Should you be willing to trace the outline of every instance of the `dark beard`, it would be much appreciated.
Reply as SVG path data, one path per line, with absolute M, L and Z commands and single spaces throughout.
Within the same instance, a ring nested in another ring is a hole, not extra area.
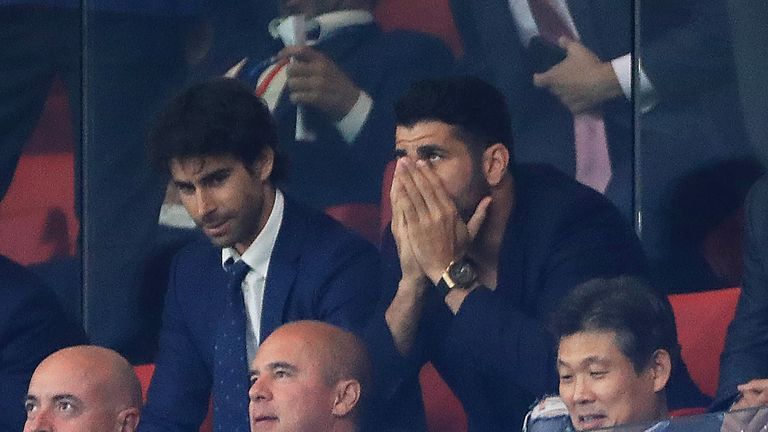
M 465 189 L 456 200 L 456 204 L 459 215 L 466 225 L 473 215 L 478 205 L 483 198 L 491 194 L 491 188 L 479 170 L 474 169 L 472 175 L 470 182 Z

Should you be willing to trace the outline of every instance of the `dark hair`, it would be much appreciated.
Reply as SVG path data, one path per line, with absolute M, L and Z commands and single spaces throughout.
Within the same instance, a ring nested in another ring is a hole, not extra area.
M 414 83 L 395 105 L 396 124 L 411 127 L 421 121 L 439 121 L 456 127 L 457 137 L 470 145 L 471 152 L 476 155 L 482 153 L 490 144 L 501 143 L 507 147 L 512 158 L 512 143 L 510 118 L 504 97 L 494 86 L 480 79 L 469 76 L 457 76 L 423 80 Z
M 165 110 L 159 116 L 150 133 L 148 143 L 148 152 L 152 163 L 158 171 L 167 172 L 173 159 L 185 159 L 209 156 L 230 155 L 240 160 L 248 169 L 260 157 L 266 148 L 276 149 L 278 143 L 277 132 L 269 110 L 261 99 L 254 95 L 250 89 L 237 80 L 222 78 L 192 86 L 172 100 Z M 276 153 L 271 177 L 273 181 L 279 179 L 283 169 Z
M 655 351 L 661 348 L 669 352 L 674 366 L 679 356 L 679 345 L 677 341 L 674 315 L 667 299 L 651 289 L 642 281 L 634 277 L 623 276 L 610 279 L 593 279 L 574 288 L 561 302 L 556 312 L 552 317 L 550 327 L 556 341 L 579 332 L 588 331 L 607 331 L 616 333 L 616 342 L 620 350 L 631 362 L 638 374 L 647 367 Z

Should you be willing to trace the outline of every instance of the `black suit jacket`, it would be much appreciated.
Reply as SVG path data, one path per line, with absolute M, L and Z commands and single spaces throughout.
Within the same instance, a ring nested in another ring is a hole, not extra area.
M 21 431 L 26 417 L 23 401 L 28 389 L 29 381 L 38 363 L 50 354 L 64 347 L 86 343 L 86 339 L 81 326 L 65 315 L 64 311 L 53 292 L 25 268 L 5 257 L 0 256 L 0 389 L 0 431 Z

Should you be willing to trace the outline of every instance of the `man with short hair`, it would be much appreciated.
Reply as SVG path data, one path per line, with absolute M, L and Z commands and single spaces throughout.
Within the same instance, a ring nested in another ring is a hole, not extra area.
M 27 415 L 24 432 L 51 431 L 63 432 L 70 431 L 107 431 L 134 432 L 138 423 L 142 404 L 141 386 L 132 366 L 116 352 L 103 347 L 82 345 L 62 349 L 52 354 L 40 363 L 32 376 L 25 404 Z
M 571 424 L 577 430 L 612 427 L 625 424 L 654 422 L 668 417 L 666 390 L 680 348 L 677 339 L 673 312 L 668 302 L 637 279 L 628 276 L 611 279 L 596 279 L 580 285 L 565 297 L 552 317 L 552 334 L 558 342 L 557 359 L 557 370 L 559 377 L 559 395 L 567 409 Z M 532 426 L 539 422 L 564 422 L 565 416 L 557 420 L 547 419 L 537 410 L 533 410 L 529 431 L 564 430 L 559 428 Z
M 365 346 L 354 334 L 332 325 L 317 321 L 299 321 L 282 325 L 261 345 L 252 364 L 249 411 L 251 423 L 251 432 L 278 430 L 282 431 L 353 432 L 360 430 L 363 412 L 371 387 L 371 367 Z
M 640 272 L 644 263 L 637 238 L 613 205 L 605 197 L 546 166 L 514 166 L 508 112 L 502 95 L 490 85 L 476 78 L 460 77 L 417 82 L 397 103 L 396 153 L 398 160 L 391 191 L 392 223 L 382 249 L 384 283 L 381 310 L 369 327 L 368 340 L 372 355 L 383 413 L 398 413 L 384 418 L 399 421 L 403 429 L 425 427 L 423 417 L 416 409 L 420 405 L 417 378 L 420 366 L 430 360 L 464 405 L 471 432 L 518 429 L 530 404 L 541 394 L 555 390 L 553 346 L 542 321 L 571 288 L 594 277 Z
M 174 100 L 158 120 L 149 141 L 154 164 L 169 171 L 188 212 L 208 238 L 186 246 L 173 258 L 156 366 L 141 427 L 142 431 L 195 431 L 203 419 L 212 393 L 215 429 L 229 432 L 248 431 L 248 365 L 261 341 L 282 323 L 304 319 L 318 319 L 352 330 L 361 328 L 372 312 L 379 289 L 369 278 L 378 271 L 378 256 L 372 245 L 351 233 L 325 215 L 297 204 L 273 185 L 281 173 L 280 158 L 274 153 L 278 135 L 267 107 L 250 89 L 233 79 L 221 79 L 193 86 Z

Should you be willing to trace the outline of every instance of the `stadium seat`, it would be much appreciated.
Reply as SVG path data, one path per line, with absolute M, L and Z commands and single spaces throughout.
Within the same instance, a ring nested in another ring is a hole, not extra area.
M 429 432 L 467 432 L 467 418 L 460 401 L 455 396 L 449 387 L 440 376 L 431 363 L 427 363 L 422 368 L 419 375 L 419 379 L 421 387 L 428 428 Z
M 379 217 L 380 211 L 378 206 L 371 204 L 350 203 L 326 208 L 325 213 L 346 227 L 360 235 L 367 240 L 376 245 L 379 244 L 380 235 L 379 228 L 380 224 Z
M 720 356 L 723 350 L 728 326 L 733 318 L 740 293 L 740 288 L 729 288 L 717 290 L 684 294 L 669 295 L 669 299 L 675 315 L 679 340 L 682 350 L 682 357 L 686 364 L 693 380 L 706 395 L 714 396 L 718 384 Z
M 462 50 L 462 44 L 454 23 L 449 4 L 449 0 L 422 0 L 418 1 L 406 0 L 379 0 L 374 14 L 377 21 L 385 30 L 399 29 L 420 31 L 431 34 L 441 39 L 451 48 L 455 55 L 459 55 Z
M 134 370 L 138 377 L 141 384 L 144 400 L 146 400 L 147 391 L 155 368 L 154 364 L 134 365 Z M 212 419 L 212 411 L 209 405 L 209 411 L 199 430 L 201 432 L 213 432 Z

